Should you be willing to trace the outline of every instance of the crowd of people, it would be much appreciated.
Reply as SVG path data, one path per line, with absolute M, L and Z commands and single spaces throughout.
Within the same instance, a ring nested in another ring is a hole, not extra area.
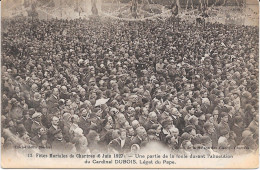
M 2 113 L 1 117 L 2 145 L 4 150 L 15 149 L 20 145 L 35 146 L 44 152 L 44 148 L 51 148 L 52 152 L 98 153 L 102 152 L 119 153 L 129 153 L 144 148 L 152 142 L 157 142 L 175 152 L 180 150 L 189 151 L 196 148 L 202 148 L 216 152 L 220 149 L 237 151 L 243 148 L 248 152 L 258 149 L 258 27 L 229 25 L 215 23 L 208 23 L 203 27 L 182 20 L 177 24 L 171 20 L 121 21 L 101 18 L 68 20 L 34 20 L 23 18 L 1 21 L 4 26 L 2 41 Z

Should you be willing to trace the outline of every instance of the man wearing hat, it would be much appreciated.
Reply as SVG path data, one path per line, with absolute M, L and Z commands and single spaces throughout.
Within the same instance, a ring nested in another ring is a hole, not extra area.
M 38 133 L 38 129 L 43 127 L 41 120 L 41 116 L 43 115 L 39 112 L 35 112 L 32 116 L 33 123 L 31 127 L 31 137 L 33 137 L 37 135 Z
M 169 136 L 171 136 L 170 132 L 169 130 L 173 127 L 175 126 L 172 124 L 172 120 L 168 119 L 167 119 L 163 121 L 162 124 L 162 130 L 160 134 L 160 140 L 165 143 L 166 143 L 169 138 Z

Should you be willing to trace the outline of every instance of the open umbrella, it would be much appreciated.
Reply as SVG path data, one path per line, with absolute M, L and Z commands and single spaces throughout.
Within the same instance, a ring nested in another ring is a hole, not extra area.
M 102 98 L 103 99 L 98 99 L 96 102 L 95 107 L 103 104 L 106 104 L 110 98 L 106 99 Z

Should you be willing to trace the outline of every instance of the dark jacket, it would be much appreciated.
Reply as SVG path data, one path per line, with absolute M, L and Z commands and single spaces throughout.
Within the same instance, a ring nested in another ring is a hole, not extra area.
M 121 146 L 122 140 L 119 138 L 117 138 L 113 140 L 109 143 L 109 148 L 112 149 L 116 150 L 118 153 L 123 153 L 129 151 L 130 151 L 131 146 L 131 142 L 129 138 L 127 137 L 126 136 L 125 142 L 123 146 Z
M 56 130 L 52 125 L 48 130 L 47 135 L 48 139 L 48 143 L 51 144 L 54 140 L 54 136 L 57 132 L 61 131 L 60 127 L 59 126 Z
M 133 144 L 137 144 L 141 147 L 144 147 L 147 143 L 147 141 L 141 139 L 137 136 L 133 137 L 133 139 L 131 141 L 131 147 Z
M 80 117 L 79 121 L 78 126 L 82 129 L 85 136 L 87 135 L 90 129 L 91 122 L 87 119 L 85 119 L 82 117 Z

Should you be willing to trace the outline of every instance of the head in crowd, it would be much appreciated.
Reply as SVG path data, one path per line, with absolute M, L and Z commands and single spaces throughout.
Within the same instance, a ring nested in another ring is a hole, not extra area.
M 240 146 L 248 147 L 252 152 L 258 143 L 258 28 L 250 26 L 229 25 L 218 23 L 206 23 L 205 27 L 201 28 L 186 21 L 181 21 L 177 26 L 170 20 L 150 20 L 138 21 L 104 20 L 96 19 L 84 20 L 80 19 L 70 20 L 35 20 L 35 25 L 33 29 L 29 20 L 21 18 L 14 20 L 3 20 L 3 24 L 7 25 L 7 31 L 3 33 L 2 44 L 2 112 L 1 126 L 3 130 L 21 138 L 25 143 L 32 145 L 73 150 L 80 152 L 107 152 L 109 143 L 116 140 L 120 142 L 120 148 L 126 148 L 124 152 L 136 152 L 143 148 L 152 141 L 156 141 L 175 151 L 179 149 L 190 150 L 194 147 L 218 148 L 236 148 Z M 7 132 L 2 135 L 3 148 L 15 148 L 16 142 Z

